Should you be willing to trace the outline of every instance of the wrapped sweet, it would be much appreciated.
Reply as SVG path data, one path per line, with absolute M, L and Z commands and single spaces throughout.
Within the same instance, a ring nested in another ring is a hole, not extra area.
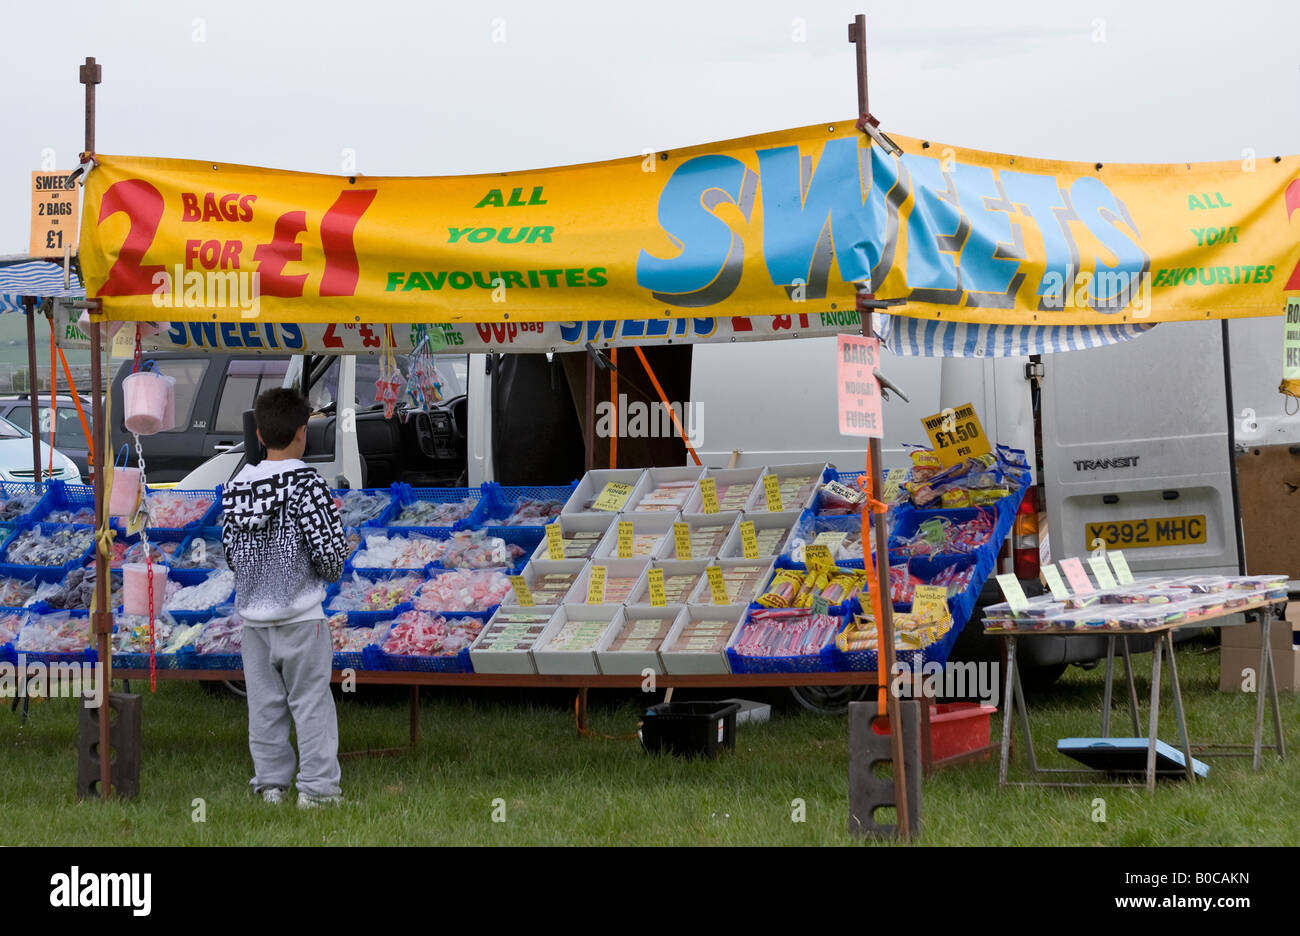
M 382 642 L 389 629 L 389 623 L 385 622 L 360 626 L 348 626 L 348 616 L 346 612 L 337 612 L 328 618 L 334 652 L 359 652 L 368 646 L 377 645 Z
M 418 534 L 402 535 L 371 534 L 364 537 L 363 548 L 353 556 L 352 562 L 355 567 L 380 569 L 397 568 L 420 568 L 436 560 L 443 550 L 445 541 Z
M 521 498 L 507 517 L 492 522 L 501 525 L 509 526 L 528 525 L 538 526 L 545 525 L 560 516 L 564 504 L 564 500 Z
M 687 621 L 682 630 L 670 645 L 666 644 L 663 648 L 664 652 L 720 652 L 724 650 L 735 627 L 735 621 L 716 618 L 701 618 Z
M 417 610 L 440 611 L 485 611 L 503 603 L 512 592 L 509 578 L 499 570 L 462 571 L 456 570 L 438 573 L 425 582 L 413 597 L 414 606 Z
M 170 557 L 170 563 L 173 568 L 191 570 L 224 570 L 229 567 L 221 538 L 214 536 L 200 537 L 196 536 L 188 541 L 184 549 L 174 551 Z
M 180 625 L 168 614 L 164 612 L 154 619 L 154 651 L 155 655 L 174 654 L 183 647 L 192 645 L 202 632 L 203 624 Z M 112 637 L 113 652 L 121 653 L 149 653 L 149 622 L 146 616 L 130 615 L 118 619 Z
M 601 620 L 587 620 L 569 619 L 543 648 L 547 651 L 585 651 L 593 649 L 610 622 Z
M 95 515 L 93 506 L 81 506 L 83 507 L 59 509 L 53 510 L 42 519 L 46 522 L 65 524 L 92 525 L 95 523 Z
M 0 494 L 0 522 L 14 522 L 32 510 L 40 500 L 41 495 L 33 493 L 20 492 L 12 494 Z
M 687 498 L 697 482 L 693 480 L 669 481 L 661 482 L 643 496 L 634 509 L 639 512 L 676 512 L 682 509 Z
M 38 583 L 34 579 L 26 581 L 20 579 L 8 577 L 0 577 L 0 608 L 23 608 L 30 602 L 38 587 Z
M 445 502 L 426 500 L 415 500 L 403 506 L 392 525 L 399 526 L 450 526 L 468 517 L 478 503 L 477 499 L 467 498 L 461 501 Z
M 242 645 L 243 622 L 231 608 L 228 613 L 213 618 L 203 624 L 202 632 L 195 641 L 194 648 L 196 652 L 203 655 L 224 654 L 240 654 Z
M 23 626 L 26 615 L 20 612 L 9 611 L 0 614 L 0 644 L 5 644 L 13 641 Z
M 389 494 L 373 494 L 358 490 L 334 495 L 334 501 L 339 510 L 343 527 L 358 527 L 378 519 L 387 509 L 392 501 Z
M 469 647 L 479 635 L 483 627 L 481 619 L 467 617 L 449 618 L 432 612 L 412 610 L 399 615 L 394 621 L 382 645 L 383 652 L 396 655 L 429 656 L 447 656 L 454 655 Z
M 167 490 L 148 491 L 146 501 L 150 527 L 169 529 L 181 529 L 197 523 L 205 517 L 215 501 L 215 493 L 182 492 Z
M 498 612 L 484 631 L 474 651 L 499 651 L 503 652 L 531 650 L 544 631 L 551 618 L 547 613 L 525 610 L 511 612 Z
M 675 619 L 670 613 L 657 617 L 627 618 L 607 648 L 609 652 L 630 651 L 650 652 L 657 650 L 673 626 Z
M 16 564 L 53 567 L 61 566 L 81 558 L 91 547 L 93 540 L 93 529 L 41 524 L 19 533 L 5 551 L 4 562 Z
M 372 611 L 387 610 L 411 601 L 424 583 L 423 576 L 413 574 L 397 575 L 375 580 L 365 578 L 354 572 L 350 576 L 340 579 L 338 592 L 328 602 L 330 609 L 336 611 Z
M 737 635 L 733 648 L 738 655 L 755 657 L 816 656 L 836 633 L 841 619 L 827 614 L 814 613 L 809 609 L 764 609 L 751 612 Z
M 525 555 L 524 550 L 516 544 L 508 544 L 501 538 L 487 535 L 484 531 L 460 531 L 443 542 L 443 547 L 435 559 L 443 568 L 467 568 L 476 569 L 511 566 Z
M 173 591 L 173 583 L 169 580 L 163 607 L 168 611 L 199 611 L 211 609 L 228 601 L 233 593 L 235 580 L 234 573 L 228 569 L 212 575 L 203 582 L 193 586 L 177 588 Z
M 14 642 L 14 648 L 19 652 L 39 652 L 72 653 L 84 650 L 89 646 L 89 619 L 85 616 L 74 616 L 65 610 L 46 614 L 30 614 Z

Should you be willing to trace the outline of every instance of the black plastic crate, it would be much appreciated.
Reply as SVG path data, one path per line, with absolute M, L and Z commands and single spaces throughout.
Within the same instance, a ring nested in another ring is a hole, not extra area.
M 736 717 L 741 705 L 734 702 L 700 701 L 661 703 L 650 707 L 642 721 L 641 738 L 644 749 L 652 753 L 665 751 L 681 756 L 701 756 L 714 759 L 721 750 L 735 750 Z

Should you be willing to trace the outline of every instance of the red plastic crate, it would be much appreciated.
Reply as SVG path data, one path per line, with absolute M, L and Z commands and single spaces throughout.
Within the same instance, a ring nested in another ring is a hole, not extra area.
M 935 762 L 987 746 L 990 742 L 990 717 L 996 711 L 996 707 L 967 702 L 959 702 L 930 705 L 931 757 Z M 882 721 L 872 726 L 877 734 L 888 735 L 887 723 Z

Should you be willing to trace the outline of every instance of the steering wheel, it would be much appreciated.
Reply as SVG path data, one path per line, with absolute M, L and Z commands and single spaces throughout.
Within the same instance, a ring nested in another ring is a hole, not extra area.
M 436 460 L 438 456 L 436 451 L 433 425 L 430 415 L 423 411 L 411 412 L 410 417 L 414 425 L 417 443 L 423 455 L 430 460 Z

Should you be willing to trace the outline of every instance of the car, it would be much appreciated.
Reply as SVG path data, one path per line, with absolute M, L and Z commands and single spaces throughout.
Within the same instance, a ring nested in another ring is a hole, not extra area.
M 37 476 L 32 463 L 31 433 L 0 416 L 0 480 L 12 482 L 32 483 Z M 57 450 L 53 451 L 53 472 L 50 471 L 51 449 L 46 443 L 40 442 L 40 452 L 43 480 L 58 480 L 79 485 L 82 481 L 82 476 L 76 464 L 68 457 Z
M 91 417 L 91 399 L 78 394 L 76 401 L 70 394 L 57 393 L 55 400 L 54 426 L 50 427 L 50 410 L 48 394 L 38 394 L 39 413 L 38 419 L 42 427 L 41 437 L 44 442 L 56 445 L 58 451 L 72 460 L 84 478 L 91 477 L 89 462 L 89 448 L 76 403 L 79 402 L 87 420 Z M 0 395 L 0 416 L 29 433 L 31 429 L 31 409 L 30 398 L 27 393 Z

